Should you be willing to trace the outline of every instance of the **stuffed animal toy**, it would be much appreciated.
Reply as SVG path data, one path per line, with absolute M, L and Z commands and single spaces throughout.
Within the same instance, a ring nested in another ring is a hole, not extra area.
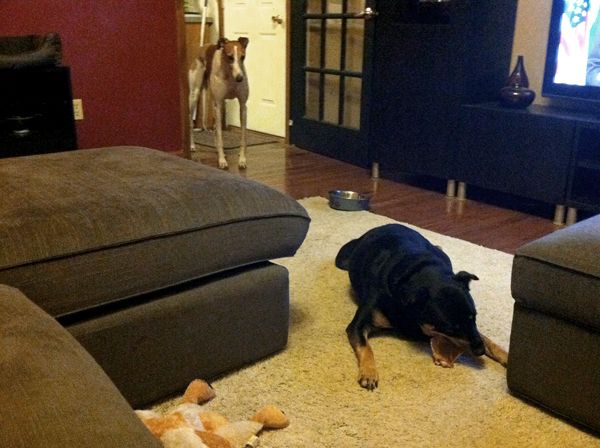
M 285 413 L 275 406 L 273 405 L 268 405 L 258 411 L 251 419 L 251 420 L 262 423 L 264 428 L 271 429 L 281 429 L 287 427 L 289 424 L 289 420 Z
M 213 399 L 217 395 L 211 385 L 206 382 L 198 379 L 191 382 L 186 389 L 183 396 L 183 401 L 188 403 L 203 404 Z
M 233 422 L 217 412 L 207 410 L 202 405 L 214 398 L 216 394 L 210 385 L 202 380 L 194 380 L 187 388 L 182 399 L 183 403 L 164 414 L 149 410 L 137 410 L 136 413 L 152 434 L 160 440 L 165 448 L 253 448 L 257 446 L 258 440 L 257 434 L 263 429 L 281 429 L 289 426 L 289 420 L 285 413 L 274 405 L 268 405 L 258 410 L 251 419 Z

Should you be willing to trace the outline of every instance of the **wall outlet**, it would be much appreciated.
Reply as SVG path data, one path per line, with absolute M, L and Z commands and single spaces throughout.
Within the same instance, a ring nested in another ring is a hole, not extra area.
M 75 120 L 83 120 L 84 118 L 82 99 L 74 99 L 73 102 L 73 106 L 74 116 Z

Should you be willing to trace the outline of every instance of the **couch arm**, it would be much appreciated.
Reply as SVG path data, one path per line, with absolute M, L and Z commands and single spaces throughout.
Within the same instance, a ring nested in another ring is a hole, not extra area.
M 51 317 L 34 304 L 18 290 L 4 285 L 0 285 L 0 419 L 0 446 L 17 448 L 54 447 L 160 447 L 161 443 L 148 432 L 126 401 L 100 367 L 69 333 Z

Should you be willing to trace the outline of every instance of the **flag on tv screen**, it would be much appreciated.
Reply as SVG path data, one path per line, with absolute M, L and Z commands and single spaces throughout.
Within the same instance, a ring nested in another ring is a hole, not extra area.
M 600 0 L 564 0 L 564 11 L 561 18 L 560 31 L 560 40 L 557 58 L 557 68 L 553 82 L 574 85 L 585 85 L 588 59 L 590 48 L 590 32 L 597 17 L 600 4 Z

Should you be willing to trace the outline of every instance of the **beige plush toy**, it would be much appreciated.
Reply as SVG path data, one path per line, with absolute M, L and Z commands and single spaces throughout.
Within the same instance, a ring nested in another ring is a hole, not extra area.
M 287 427 L 289 424 L 289 420 L 283 411 L 274 405 L 268 405 L 258 411 L 251 419 L 251 420 L 262 423 L 264 428 L 271 429 L 281 429 Z
M 226 417 L 216 412 L 206 411 L 202 411 L 204 412 L 200 412 L 199 416 L 204 427 L 208 431 L 216 431 L 219 427 L 224 426 L 229 423 Z
M 289 426 L 289 419 L 280 409 L 273 405 L 266 406 L 258 411 L 251 419 L 233 422 L 229 422 L 227 418 L 217 412 L 206 410 L 200 403 L 205 404 L 217 395 L 209 384 L 201 380 L 194 380 L 188 387 L 182 399 L 183 403 L 171 410 L 166 414 L 161 414 L 153 411 L 141 410 L 135 411 L 138 416 L 155 437 L 161 440 L 165 448 L 243 448 L 257 446 L 258 439 L 257 434 L 263 429 L 280 429 Z
M 189 384 L 184 393 L 183 397 L 183 401 L 189 403 L 202 404 L 207 402 L 213 399 L 217 395 L 211 385 L 204 381 L 199 379 L 196 379 Z

